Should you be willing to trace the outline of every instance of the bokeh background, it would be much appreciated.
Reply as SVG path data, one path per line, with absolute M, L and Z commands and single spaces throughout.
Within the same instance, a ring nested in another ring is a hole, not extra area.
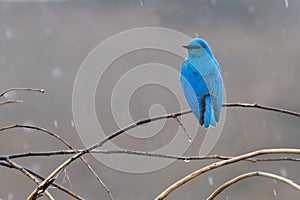
M 147 0 L 105 1 L 42 1 L 1 0 L 0 5 L 0 90 L 18 86 L 22 87 L 45 88 L 46 94 L 40 94 L 20 91 L 7 94 L 4 99 L 23 99 L 25 103 L 0 106 L 0 126 L 18 123 L 41 126 L 55 132 L 77 148 L 83 147 L 72 121 L 72 92 L 74 79 L 82 61 L 97 44 L 114 34 L 137 27 L 155 26 L 173 29 L 193 37 L 201 37 L 207 40 L 213 49 L 222 69 L 228 102 L 253 102 L 292 110 L 300 111 L 299 75 L 300 71 L 300 2 L 296 0 L 268 0 L 264 1 L 254 0 L 234 1 L 208 0 L 168 1 Z M 250 109 L 230 108 L 227 112 L 225 125 L 221 136 L 211 154 L 236 155 L 263 148 L 281 147 L 300 148 L 299 119 L 281 114 Z M 152 199 L 170 184 L 189 173 L 213 161 L 176 162 L 161 170 L 144 174 L 123 173 L 107 167 L 89 155 L 86 158 L 110 189 L 115 199 Z M 166 199 L 204 199 L 222 183 L 242 173 L 258 170 L 276 173 L 300 183 L 299 172 L 300 168 L 298 162 L 276 162 L 254 163 L 242 162 L 207 173 L 186 184 L 174 192 Z M 120 76 L 135 65 L 151 62 L 167 64 L 180 71 L 182 59 L 168 53 L 155 50 L 145 50 L 131 53 L 112 63 L 104 78 L 100 81 L 96 96 L 96 103 L 98 118 L 107 134 L 118 129 L 113 119 L 110 108 L 110 96 L 114 85 Z M 217 199 L 299 199 L 299 192 L 282 183 L 258 177 L 244 180 L 221 193 Z M 2 155 L 19 152 L 67 149 L 56 140 L 40 132 L 17 129 L 1 132 L 0 151 Z M 56 181 L 88 199 L 109 199 L 104 189 L 82 162 L 76 161 Z M 141 88 L 133 95 L 130 110 L 134 120 L 149 116 L 148 109 L 152 104 L 162 103 L 168 112 L 176 112 L 179 108 L 173 94 L 165 88 L 146 86 Z M 17 171 L 1 167 L 0 172 L 0 199 L 23 199 L 34 189 L 34 184 Z M 17 162 L 46 176 L 67 157 L 58 156 L 18 159 Z M 130 138 L 115 139 L 116 144 L 125 149 L 152 150 L 158 146 L 153 141 L 146 143 L 130 142 Z M 168 121 L 164 130 L 166 137 L 179 128 L 176 122 Z M 57 199 L 73 199 L 56 189 L 49 189 Z M 184 155 L 196 155 L 199 148 L 196 141 Z M 204 129 L 200 129 L 195 141 L 203 139 L 205 133 Z

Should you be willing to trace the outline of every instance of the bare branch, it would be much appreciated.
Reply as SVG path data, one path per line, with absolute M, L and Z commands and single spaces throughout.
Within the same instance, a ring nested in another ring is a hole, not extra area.
M 76 154 L 67 160 L 55 169 L 38 187 L 31 193 L 27 199 L 29 200 L 34 199 L 39 192 L 44 190 L 48 184 L 48 182 L 64 169 L 67 166 L 72 162 L 74 161 L 83 155 L 87 153 L 96 148 L 101 146 L 108 141 L 131 129 L 141 125 L 144 124 L 154 121 L 170 118 L 175 118 L 181 115 L 186 114 L 192 112 L 190 111 L 183 111 L 185 112 L 181 112 L 160 116 L 156 117 L 142 120 L 140 120 L 130 125 L 111 134 L 101 140 L 95 144 L 80 152 Z
M 53 182 L 52 185 L 53 186 L 64 192 L 68 194 L 76 199 L 80 200 L 84 200 L 84 198 L 62 186 L 57 184 Z M 44 180 L 45 178 L 39 174 L 33 171 L 32 170 L 25 167 L 23 167 L 24 169 L 32 174 L 41 180 Z
M 33 129 L 44 132 L 56 138 L 67 146 L 71 149 L 74 150 L 70 144 L 69 144 L 59 136 L 58 135 L 43 128 L 37 127 L 35 126 L 21 125 L 15 124 L 17 125 L 11 125 L 6 127 L 0 128 L 0 132 L 1 131 L 14 128 L 24 128 Z M 97 179 L 100 183 L 104 187 L 108 194 L 111 200 L 112 199 L 113 199 L 112 195 L 109 189 L 108 188 L 96 173 L 93 169 L 84 159 L 85 158 L 80 158 L 89 169 Z M 1 97 L 7 93 L 13 91 L 20 90 L 27 91 L 31 91 L 44 93 L 45 91 L 46 90 L 42 89 L 24 88 L 11 88 L 9 89 L 4 91 L 0 94 L 0 98 Z M 17 103 L 24 102 L 21 100 L 9 100 L 1 102 L 0 101 L 0 105 L 1 105 L 12 103 Z
M 51 136 L 57 139 L 64 144 L 70 149 L 74 151 L 76 150 L 65 140 L 55 133 L 48 130 L 47 129 L 36 126 L 29 125 L 25 125 L 15 124 L 16 125 L 11 125 L 3 127 L 0 128 L 0 132 L 2 131 L 11 129 L 16 128 L 24 128 L 28 129 L 37 130 L 46 133 Z M 102 186 L 104 187 L 108 194 L 111 200 L 113 200 L 113 198 L 111 192 L 107 186 L 105 184 L 100 178 L 91 166 L 86 162 L 84 158 L 80 157 L 82 158 L 80 158 L 83 162 L 93 174 Z
M 74 150 L 70 144 L 69 144 L 59 136 L 58 135 L 43 128 L 38 127 L 34 126 L 20 125 L 16 124 L 16 125 L 7 126 L 7 127 L 0 128 L 0 132 L 1 131 L 13 128 L 24 128 L 33 129 L 44 132 L 56 138 L 67 146 L 71 149 Z M 93 174 L 103 187 L 104 187 L 108 194 L 111 200 L 113 200 L 113 198 L 111 192 L 108 188 L 89 164 L 83 159 L 85 158 L 80 158 L 83 162 Z M 43 93 L 46 91 L 43 89 L 25 88 L 10 88 L 0 93 L 0 97 L 4 96 L 7 93 L 13 91 L 19 90 L 28 91 L 39 92 Z M 0 105 L 2 105 L 12 103 L 18 103 L 23 101 L 21 100 L 9 100 L 1 102 L 0 101 Z
M 12 167 L 16 169 L 27 176 L 29 178 L 35 183 L 38 185 L 39 185 L 39 180 L 34 176 L 23 168 L 23 167 L 19 165 L 13 161 L 9 159 L 6 159 L 6 163 L 7 161 L 11 166 Z M 54 200 L 53 196 L 46 190 L 45 189 L 45 194 L 50 200 Z
M 165 119 L 176 118 L 179 116 L 187 114 L 192 112 L 189 110 L 187 111 L 179 112 L 160 116 L 137 121 L 130 125 L 111 134 L 107 136 L 95 144 L 89 147 L 83 151 L 78 153 L 74 155 L 63 163 L 51 173 L 30 195 L 27 199 L 32 199 L 36 197 L 36 196 L 40 190 L 44 190 L 49 181 L 57 175 L 63 169 L 78 158 L 94 149 L 95 149 L 101 146 L 108 141 L 116 137 L 129 130 L 144 124 L 155 121 Z M 292 111 L 289 111 L 271 107 L 264 106 L 256 104 L 248 104 L 243 103 L 239 104 L 225 104 L 222 106 L 227 107 L 252 107 L 261 109 L 266 110 L 270 110 L 300 117 L 300 114 Z
M 156 200 L 161 200 L 168 196 L 170 193 L 187 182 L 204 173 L 220 167 L 247 159 L 253 157 L 260 155 L 269 154 L 300 154 L 300 149 L 264 149 L 237 156 L 227 160 L 217 162 L 209 165 L 193 172 L 181 179 L 176 182 L 170 186 L 159 195 L 154 199 Z
M 74 160 L 75 160 L 80 157 L 80 156 L 84 154 L 81 152 L 76 154 L 67 160 L 53 171 L 42 183 L 37 186 L 34 190 L 27 198 L 27 200 L 32 200 L 36 198 L 38 194 L 42 193 L 46 190 L 49 185 L 49 184 L 54 177 L 70 163 Z
M 2 105 L 16 103 L 21 103 L 24 101 L 20 100 L 6 100 L 8 101 L 4 101 L 0 102 L 0 107 Z
M 6 90 L 1 93 L 0 92 L 0 97 L 1 97 L 7 93 L 13 91 L 21 90 L 24 91 L 31 91 L 36 92 L 45 93 L 45 90 L 43 89 L 26 88 L 16 87 L 18 88 L 11 88 Z
M 298 112 L 287 110 L 279 108 L 278 108 L 267 106 L 262 105 L 255 103 L 225 103 L 224 102 L 223 107 L 238 107 L 255 108 L 265 110 L 277 112 L 286 114 L 298 117 L 300 117 L 300 113 Z
M 71 191 L 64 187 L 53 182 L 52 185 L 62 191 L 68 194 L 78 200 L 84 200 L 84 198 L 83 198 Z M 21 166 L 20 167 L 25 170 L 29 173 L 38 178 L 41 180 L 44 180 L 45 178 L 39 174 L 25 167 Z M 0 165 L 8 168 L 17 169 L 14 167 L 10 164 L 6 162 L 0 161 Z
M 36 126 L 28 125 L 16 124 L 12 124 L 14 125 L 10 125 L 3 127 L 0 128 L 0 132 L 3 131 L 16 128 L 22 128 L 35 130 L 40 131 L 46 133 L 51 136 L 57 139 L 68 147 L 68 148 L 73 149 L 71 145 L 66 141 L 58 135 L 55 133 L 48 130 L 47 129 Z
M 226 160 L 231 158 L 233 157 L 217 155 L 205 156 L 181 156 L 166 154 L 160 154 L 151 152 L 147 152 L 130 150 L 124 150 L 126 149 L 122 150 L 92 150 L 87 153 L 91 153 L 112 154 L 125 154 L 137 156 L 143 156 L 154 157 L 171 159 L 184 160 L 198 160 L 217 159 Z M 83 151 L 85 151 L 85 149 L 81 149 L 77 150 L 61 150 L 55 151 L 35 152 L 25 152 L 0 156 L 0 160 L 4 160 L 8 158 L 11 159 L 29 157 L 43 156 L 64 155 L 74 154 L 79 153 Z M 254 160 L 248 160 L 252 162 L 256 162 L 257 161 L 253 159 Z M 274 159 L 273 157 L 272 160 Z
M 171 159 L 181 160 L 183 161 L 187 160 L 191 161 L 208 160 L 227 160 L 233 158 L 232 156 L 217 155 L 197 156 L 182 156 L 166 154 L 161 154 L 157 153 L 129 150 L 124 149 L 122 150 L 92 150 L 88 153 L 113 154 L 126 154 L 136 156 L 142 156 L 153 157 Z M 66 155 L 75 154 L 86 150 L 84 149 L 80 149 L 76 150 L 59 150 L 55 151 L 35 152 L 25 152 L 0 156 L 0 160 L 6 160 L 7 158 L 11 159 L 28 157 L 49 156 L 62 155 Z M 260 162 L 283 161 L 287 161 L 300 162 L 300 158 L 286 157 L 278 157 L 274 158 L 253 158 L 245 159 L 245 161 L 248 161 L 253 163 Z
M 261 176 L 277 180 L 285 183 L 298 190 L 300 190 L 300 186 L 291 180 L 281 176 L 270 173 L 258 171 L 254 172 L 251 172 L 243 174 L 230 180 L 222 185 L 213 192 L 207 199 L 208 200 L 213 200 L 217 195 L 230 186 L 235 183 L 239 181 L 250 177 L 257 176 Z

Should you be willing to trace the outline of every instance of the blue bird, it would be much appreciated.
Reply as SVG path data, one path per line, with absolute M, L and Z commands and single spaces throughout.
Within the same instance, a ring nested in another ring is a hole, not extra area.
M 198 120 L 200 124 L 207 128 L 211 125 L 215 127 L 220 118 L 220 114 L 222 106 L 222 83 L 221 70 L 219 65 L 213 54 L 211 49 L 205 40 L 197 38 L 195 38 L 190 41 L 183 47 L 186 48 L 188 53 L 186 58 L 182 65 L 181 74 L 180 78 L 183 90 L 187 101 L 192 111 Z

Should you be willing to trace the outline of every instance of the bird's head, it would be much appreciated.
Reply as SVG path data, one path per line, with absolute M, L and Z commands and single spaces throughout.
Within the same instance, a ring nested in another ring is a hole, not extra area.
M 188 58 L 193 58 L 206 56 L 213 57 L 213 53 L 206 41 L 202 39 L 198 38 L 195 38 L 191 40 L 187 43 L 187 45 L 182 46 L 188 50 Z

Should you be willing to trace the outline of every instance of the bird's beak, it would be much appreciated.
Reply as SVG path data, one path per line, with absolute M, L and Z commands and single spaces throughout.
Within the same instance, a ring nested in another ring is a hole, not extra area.
M 188 46 L 184 45 L 181 47 L 188 49 Z

